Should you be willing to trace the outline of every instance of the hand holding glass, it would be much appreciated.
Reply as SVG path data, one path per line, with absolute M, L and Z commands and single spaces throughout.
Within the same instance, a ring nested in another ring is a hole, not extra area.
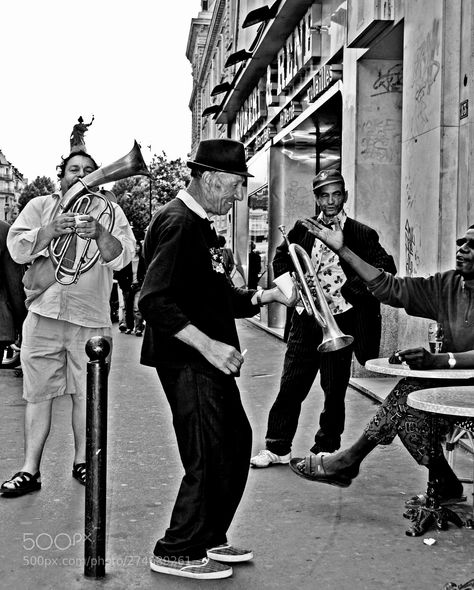
M 442 350 L 444 339 L 444 334 L 442 326 L 439 322 L 430 322 L 428 328 L 428 340 L 429 344 L 430 352 L 436 354 L 441 352 Z

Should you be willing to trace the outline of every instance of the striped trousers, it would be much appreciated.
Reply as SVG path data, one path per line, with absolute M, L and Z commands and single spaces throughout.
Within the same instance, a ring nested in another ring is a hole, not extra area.
M 293 439 L 296 432 L 302 404 L 309 392 L 318 372 L 324 394 L 324 406 L 319 418 L 319 428 L 315 434 L 312 452 L 326 451 L 330 452 L 339 449 L 345 421 L 345 395 L 350 376 L 353 346 L 349 346 L 340 350 L 321 354 L 317 349 L 322 340 L 322 331 L 313 318 L 309 317 L 305 313 L 298 315 L 295 311 L 292 321 L 280 384 L 279 392 L 269 414 L 266 438 L 266 448 L 279 455 L 284 455 L 290 452 Z M 339 327 L 344 333 L 354 335 L 354 310 L 351 309 L 344 313 L 334 316 Z

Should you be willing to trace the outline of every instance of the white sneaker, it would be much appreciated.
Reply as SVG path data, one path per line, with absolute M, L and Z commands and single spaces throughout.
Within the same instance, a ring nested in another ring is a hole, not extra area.
M 253 559 L 253 553 L 251 550 L 239 548 L 231 545 L 226 543 L 207 550 L 207 556 L 212 560 L 224 563 L 241 563 Z
M 233 572 L 232 567 L 207 558 L 196 560 L 190 560 L 186 558 L 166 558 L 158 557 L 153 555 L 150 560 L 150 568 L 155 572 L 184 577 L 198 579 L 220 579 L 230 577 Z
M 251 458 L 250 463 L 251 467 L 258 468 L 265 468 L 270 466 L 274 464 L 289 464 L 291 457 L 291 453 L 286 454 L 281 456 L 277 455 L 266 449 L 263 449 L 255 456 Z

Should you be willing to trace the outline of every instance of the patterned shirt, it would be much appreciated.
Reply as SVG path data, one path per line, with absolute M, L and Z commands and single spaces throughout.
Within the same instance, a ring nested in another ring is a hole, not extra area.
M 322 288 L 328 302 L 330 310 L 333 315 L 338 315 L 352 308 L 352 305 L 345 300 L 340 291 L 347 278 L 343 271 L 337 254 L 335 253 L 319 240 L 316 238 L 312 252 L 312 261 Z M 341 211 L 337 216 L 342 229 L 347 218 L 346 212 Z M 321 213 L 317 219 L 321 221 L 323 217 Z

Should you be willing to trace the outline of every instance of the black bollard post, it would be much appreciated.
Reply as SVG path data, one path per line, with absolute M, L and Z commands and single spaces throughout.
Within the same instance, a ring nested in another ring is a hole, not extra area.
M 87 470 L 85 508 L 85 536 L 84 553 L 85 557 L 84 576 L 94 578 L 105 577 L 106 504 L 107 433 L 107 389 L 108 367 L 106 359 L 110 351 L 110 345 L 105 337 L 93 337 L 86 343 L 86 352 L 89 358 L 87 365 L 87 393 L 86 458 Z

